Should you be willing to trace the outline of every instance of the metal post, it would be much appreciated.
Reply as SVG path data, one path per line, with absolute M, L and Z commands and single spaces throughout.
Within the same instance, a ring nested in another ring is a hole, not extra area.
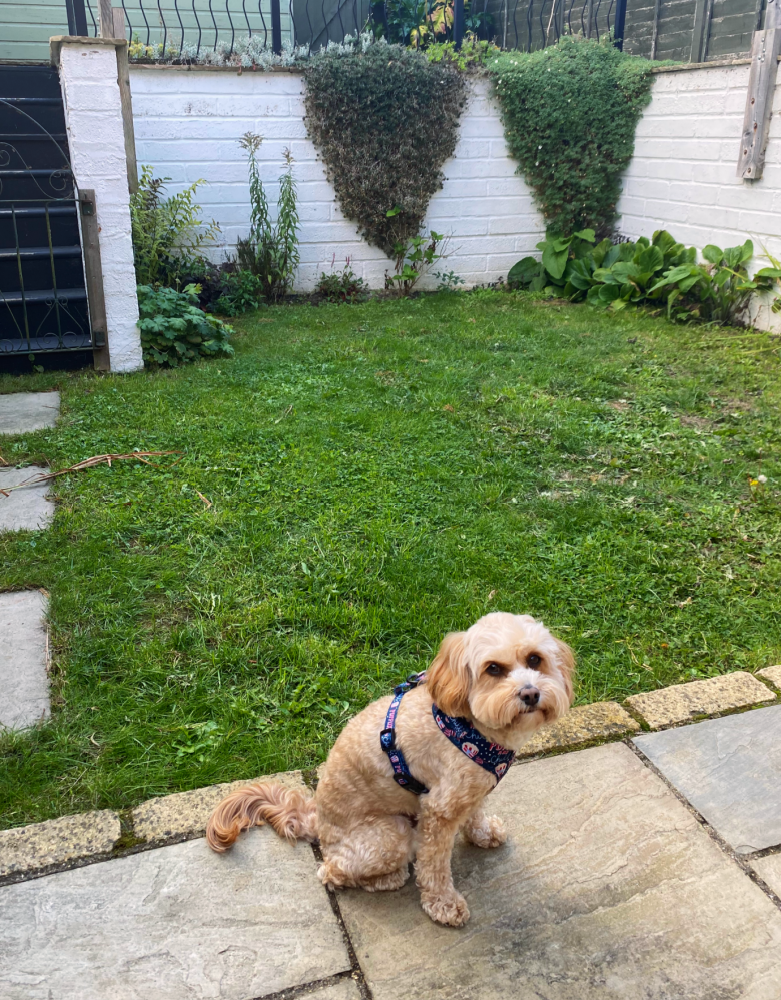
M 555 7 L 555 25 L 557 41 L 563 36 L 565 23 L 565 12 L 566 0 L 557 0 Z
M 594 18 L 593 7 L 593 0 L 587 0 L 587 23 L 586 38 L 589 39 L 592 37 L 592 27 Z
M 372 22 L 381 28 L 383 37 L 387 38 L 388 36 L 387 20 L 385 2 L 381 2 L 373 3 L 371 8 L 372 12 Z
M 623 46 L 625 27 L 626 10 L 627 6 L 627 0 L 617 0 L 614 30 L 615 45 L 619 50 L 623 50 Z
M 282 51 L 281 30 L 281 21 L 280 0 L 271 0 L 272 43 L 272 50 L 274 54 L 280 55 Z
M 456 50 L 460 50 L 462 45 L 464 34 L 464 23 L 465 19 L 464 12 L 464 0 L 454 0 L 454 7 L 453 28 L 454 38 Z
M 87 37 L 87 25 L 85 4 L 85 0 L 66 0 L 66 8 L 68 24 L 68 31 L 71 36 Z

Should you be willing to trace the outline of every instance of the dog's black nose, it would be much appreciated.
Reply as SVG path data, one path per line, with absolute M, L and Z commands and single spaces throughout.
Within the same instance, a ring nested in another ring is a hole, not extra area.
M 521 700 L 527 707 L 532 708 L 537 706 L 540 698 L 540 692 L 530 684 L 521 690 L 520 695 Z

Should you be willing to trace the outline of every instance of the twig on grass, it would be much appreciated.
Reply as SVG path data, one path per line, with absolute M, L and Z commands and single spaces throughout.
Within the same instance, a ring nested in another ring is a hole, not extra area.
M 62 475 L 83 470 L 104 463 L 111 467 L 112 461 L 137 459 L 147 464 L 155 466 L 157 464 L 149 461 L 149 456 L 182 455 L 181 451 L 142 451 L 125 454 L 106 454 L 93 456 L 64 469 L 41 473 L 22 482 L 17 485 L 0 489 L 0 495 L 7 497 L 12 491 L 48 481 Z

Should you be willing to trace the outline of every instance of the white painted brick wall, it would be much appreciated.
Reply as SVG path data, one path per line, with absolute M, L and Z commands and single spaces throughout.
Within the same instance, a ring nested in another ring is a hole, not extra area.
M 390 260 L 359 237 L 355 223 L 344 219 L 303 121 L 303 77 L 289 73 L 243 73 L 227 70 L 194 70 L 132 66 L 131 83 L 138 164 L 152 164 L 156 176 L 170 176 L 170 193 L 202 177 L 207 183 L 197 197 L 206 218 L 215 218 L 222 228 L 222 244 L 215 256 L 223 259 L 248 230 L 250 210 L 246 160 L 237 140 L 249 130 L 265 137 L 258 159 L 272 209 L 276 204 L 283 149 L 289 145 L 294 156 L 302 227 L 300 237 L 301 263 L 295 289 L 312 290 L 321 272 L 330 270 L 333 255 L 338 269 L 349 255 L 354 271 L 374 288 L 383 288 L 385 271 L 394 269 Z M 544 222 L 523 179 L 515 174 L 516 164 L 508 154 L 500 119 L 484 81 L 476 82 L 463 118 L 456 154 L 444 165 L 445 185 L 432 199 L 424 226 L 451 236 L 451 256 L 439 266 L 457 272 L 469 286 L 496 281 L 520 258 L 532 252 L 544 233 Z
M 79 189 L 94 189 L 104 287 L 109 354 L 111 371 L 131 371 L 143 367 L 138 327 L 138 308 L 135 287 L 124 140 L 117 72 L 116 51 L 113 45 L 86 45 L 65 40 L 61 44 L 59 68 L 72 168 Z
M 761 256 L 763 244 L 775 257 L 781 257 L 781 78 L 776 86 L 764 172 L 761 180 L 746 182 L 735 176 L 749 74 L 748 65 L 662 73 L 655 76 L 651 102 L 637 127 L 635 154 L 623 180 L 623 193 L 619 203 L 621 233 L 635 238 L 665 227 L 679 240 L 700 249 L 710 242 L 723 247 L 740 244 L 750 237 Z M 779 318 L 769 313 L 765 303 L 754 317 L 758 326 L 778 328 Z M 768 264 L 757 255 L 753 264 L 754 269 Z

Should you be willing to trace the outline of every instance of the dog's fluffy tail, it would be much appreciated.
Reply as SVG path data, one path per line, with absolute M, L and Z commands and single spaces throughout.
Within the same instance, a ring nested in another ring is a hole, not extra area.
M 278 835 L 292 842 L 302 839 L 312 842 L 317 839 L 317 821 L 315 801 L 308 790 L 287 788 L 277 783 L 258 783 L 237 790 L 228 795 L 214 810 L 207 823 L 206 836 L 209 845 L 215 852 L 224 852 L 235 842 L 240 833 L 252 826 L 268 823 Z

